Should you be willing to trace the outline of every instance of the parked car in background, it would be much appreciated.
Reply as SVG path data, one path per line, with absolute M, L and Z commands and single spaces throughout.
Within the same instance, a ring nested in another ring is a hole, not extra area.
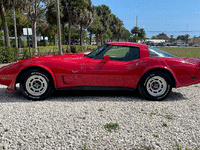
M 194 44 L 193 47 L 200 47 L 200 44 Z
M 166 43 L 163 45 L 167 46 L 171 46 L 171 43 Z
M 163 43 L 157 43 L 156 46 L 165 46 L 165 44 Z
M 132 90 L 137 89 L 142 96 L 146 99 L 153 100 L 161 100 L 167 97 L 172 88 L 187 86 L 200 83 L 200 59 L 181 57 L 179 58 L 173 55 L 153 47 L 136 43 L 126 42 L 108 42 L 107 44 L 86 55 L 82 54 L 49 55 L 46 55 L 20 61 L 1 68 L 0 69 L 0 84 L 8 86 L 7 90 L 13 92 L 15 91 L 17 82 L 20 84 L 20 90 L 23 95 L 29 99 L 36 100 L 41 100 L 49 97 L 54 90 L 65 89 L 83 89 L 100 90 L 102 89 L 107 90 L 111 89 L 122 90 Z
M 189 45 L 190 44 L 182 43 L 177 43 L 177 46 L 180 47 L 188 47 Z
M 71 39 L 71 45 L 80 45 L 80 42 L 79 41 L 75 39 Z M 68 42 L 68 41 L 67 39 L 65 43 L 68 45 L 69 45 Z

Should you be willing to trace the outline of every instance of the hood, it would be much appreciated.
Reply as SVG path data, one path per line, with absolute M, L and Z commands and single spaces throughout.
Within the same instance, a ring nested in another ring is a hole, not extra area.
M 194 64 L 200 64 L 200 59 L 196 58 L 182 57 L 178 57 L 181 59 L 185 61 L 186 62 Z

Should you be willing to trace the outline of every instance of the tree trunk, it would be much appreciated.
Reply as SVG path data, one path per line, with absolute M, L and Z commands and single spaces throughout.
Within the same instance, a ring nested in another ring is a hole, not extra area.
M 8 47 L 10 46 L 9 35 L 8 27 L 6 18 L 5 9 L 3 5 L 3 1 L 1 0 L 0 1 L 0 13 L 3 25 L 4 33 L 5 42 L 5 46 Z
M 16 21 L 15 8 L 13 10 L 14 15 L 13 13 L 14 19 L 14 25 L 15 39 L 15 47 L 18 48 L 18 43 L 17 36 L 17 32 Z
M 62 26 L 63 30 L 63 45 L 65 45 L 65 24 L 63 22 Z
M 98 45 L 98 34 L 96 32 L 96 45 Z
M 82 46 L 82 22 L 80 25 L 80 46 Z
M 92 30 L 90 33 L 90 45 L 92 45 Z
M 101 32 L 101 45 L 104 45 L 102 44 L 103 40 L 103 36 Z
M 21 40 L 19 34 L 18 37 L 18 44 L 19 48 L 22 48 L 21 44 Z
M 70 50 L 71 52 L 71 22 L 69 20 L 68 28 L 69 26 L 68 37 L 68 42 Z
M 32 20 L 32 48 L 35 48 L 33 49 L 37 48 L 37 44 L 36 31 L 36 20 Z

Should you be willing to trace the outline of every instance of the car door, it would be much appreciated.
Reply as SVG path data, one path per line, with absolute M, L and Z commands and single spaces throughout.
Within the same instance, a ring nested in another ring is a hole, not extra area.
M 85 67 L 84 71 L 83 72 L 83 78 L 86 86 L 95 86 L 116 87 L 133 87 L 133 85 L 138 74 L 140 70 L 139 47 L 121 46 L 111 46 L 108 50 L 98 55 L 96 59 L 93 58 Z M 104 60 L 103 57 L 107 55 L 111 56 L 110 57 L 110 60 Z

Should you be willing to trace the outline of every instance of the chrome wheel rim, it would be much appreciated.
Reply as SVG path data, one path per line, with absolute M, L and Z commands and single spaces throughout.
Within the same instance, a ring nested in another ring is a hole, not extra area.
M 45 78 L 43 76 L 39 75 L 33 75 L 29 77 L 26 82 L 26 89 L 28 93 L 34 96 L 39 96 L 45 93 L 47 89 L 47 82 Z
M 163 95 L 166 91 L 167 89 L 167 83 L 164 78 L 163 78 L 159 76 L 153 76 L 155 77 L 151 77 L 148 81 L 146 85 L 146 88 L 148 92 L 150 95 L 155 97 Z

